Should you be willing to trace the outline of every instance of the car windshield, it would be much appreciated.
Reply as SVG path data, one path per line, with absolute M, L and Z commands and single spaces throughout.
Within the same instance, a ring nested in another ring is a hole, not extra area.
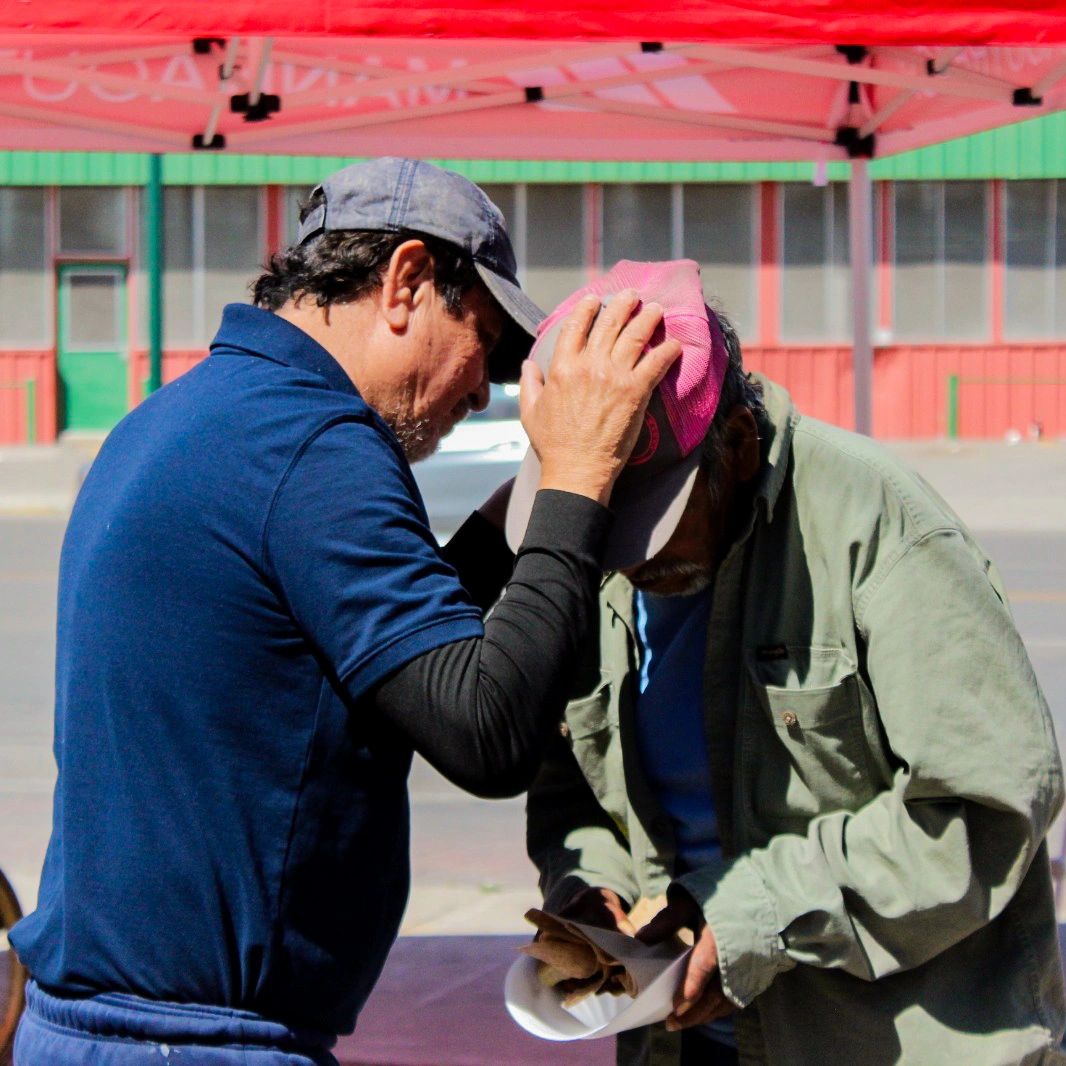
M 472 413 L 468 418 L 472 421 L 492 421 L 515 420 L 519 419 L 519 388 L 517 384 L 499 385 L 494 383 L 491 387 L 489 403 L 483 411 Z

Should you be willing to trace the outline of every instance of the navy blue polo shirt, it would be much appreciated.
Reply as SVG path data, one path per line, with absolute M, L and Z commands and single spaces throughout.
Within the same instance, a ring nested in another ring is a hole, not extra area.
M 75 503 L 61 556 L 57 636 L 54 824 L 36 910 L 11 933 L 19 955 L 42 985 L 59 992 L 123 991 L 158 999 L 236 1007 L 328 1033 L 350 1031 L 399 927 L 408 889 L 408 742 L 376 714 L 364 694 L 380 679 L 428 649 L 483 634 L 482 618 L 439 553 L 409 467 L 392 432 L 363 401 L 338 363 L 302 331 L 265 310 L 230 304 L 208 359 L 134 409 L 107 439 Z

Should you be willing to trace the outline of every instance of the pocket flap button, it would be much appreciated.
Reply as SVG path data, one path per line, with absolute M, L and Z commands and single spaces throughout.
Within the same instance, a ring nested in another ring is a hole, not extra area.
M 787 710 L 781 713 L 781 719 L 786 728 L 792 728 L 798 725 L 798 717 L 792 710 Z

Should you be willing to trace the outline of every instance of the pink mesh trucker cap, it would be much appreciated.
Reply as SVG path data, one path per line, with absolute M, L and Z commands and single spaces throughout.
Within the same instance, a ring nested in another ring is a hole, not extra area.
M 606 554 L 605 569 L 625 569 L 653 557 L 670 538 L 685 507 L 698 470 L 702 444 L 717 408 L 728 358 L 722 331 L 714 313 L 705 305 L 697 263 L 690 260 L 646 263 L 622 260 L 600 278 L 573 294 L 542 322 L 530 355 L 547 377 L 563 320 L 581 298 L 593 294 L 605 302 L 625 288 L 635 289 L 643 303 L 658 302 L 664 309 L 664 318 L 648 345 L 653 346 L 672 336 L 681 342 L 683 352 L 651 396 L 637 445 L 614 487 L 610 503 L 615 519 Z M 509 546 L 517 552 L 524 536 L 540 478 L 540 463 L 531 447 L 521 463 L 510 500 L 505 529 Z

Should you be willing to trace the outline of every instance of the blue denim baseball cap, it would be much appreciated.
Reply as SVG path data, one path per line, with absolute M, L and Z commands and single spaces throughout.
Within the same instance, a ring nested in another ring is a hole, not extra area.
M 407 231 L 424 234 L 450 242 L 472 258 L 477 273 L 508 318 L 501 340 L 489 357 L 490 380 L 500 383 L 518 381 L 522 361 L 528 355 L 544 312 L 525 295 L 517 281 L 515 256 L 501 212 L 478 186 L 458 174 L 417 159 L 384 157 L 348 166 L 325 179 L 311 195 L 320 192 L 324 200 L 301 221 L 297 237 L 298 245 L 325 232 L 346 230 Z

